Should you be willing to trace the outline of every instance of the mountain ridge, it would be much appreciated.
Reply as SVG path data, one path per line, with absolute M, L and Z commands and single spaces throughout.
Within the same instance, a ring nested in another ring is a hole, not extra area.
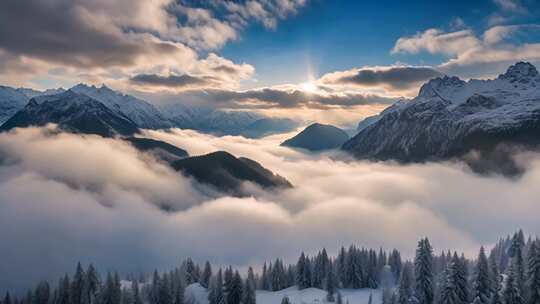
M 477 151 L 480 155 L 477 162 L 466 159 L 473 170 L 481 172 L 495 172 L 505 174 L 517 174 L 523 171 L 512 159 L 508 146 L 531 149 L 536 148 L 540 142 L 540 77 L 535 67 L 531 63 L 519 62 L 495 79 L 464 81 L 456 77 L 443 76 L 430 80 L 420 88 L 418 96 L 411 100 L 392 106 L 373 121 L 360 130 L 358 134 L 343 144 L 342 149 L 361 159 L 384 160 L 395 160 L 406 163 L 411 162 L 437 161 L 463 157 L 472 152 Z M 500 166 L 501 159 L 512 164 L 508 166 Z

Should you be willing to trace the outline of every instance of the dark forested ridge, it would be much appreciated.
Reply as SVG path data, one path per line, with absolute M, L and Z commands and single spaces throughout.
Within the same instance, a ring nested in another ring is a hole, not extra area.
M 209 304 L 256 304 L 255 290 L 278 291 L 295 285 L 300 289 L 319 288 L 327 291 L 327 302 L 341 303 L 342 299 L 338 289 L 382 288 L 382 304 L 540 304 L 540 239 L 526 238 L 521 230 L 510 237 L 502 238 L 488 253 L 482 246 L 476 259 L 468 259 L 464 255 L 449 251 L 435 254 L 427 237 L 418 242 L 415 258 L 411 261 L 402 259 L 399 250 L 384 251 L 353 246 L 340 249 L 335 257 L 329 256 L 324 248 L 312 257 L 301 253 L 297 263 L 287 265 L 280 259 L 264 264 L 258 274 L 250 267 L 245 275 L 230 267 L 214 269 L 209 262 L 199 265 L 189 258 L 182 262 L 180 266 L 172 270 L 160 273 L 156 270 L 151 274 L 129 274 L 122 277 L 117 273 L 100 274 L 92 264 L 85 268 L 79 262 L 74 273 L 63 277 L 53 284 L 43 281 L 24 295 L 14 295 L 7 292 L 0 304 L 192 304 L 194 299 L 184 297 L 184 291 L 188 285 L 197 283 L 208 289 Z M 286 296 L 284 302 L 290 301 Z

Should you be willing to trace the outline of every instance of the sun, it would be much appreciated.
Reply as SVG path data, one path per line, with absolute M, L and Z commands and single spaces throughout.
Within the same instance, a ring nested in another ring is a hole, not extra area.
M 312 82 L 304 82 L 306 83 L 302 83 L 300 86 L 304 91 L 311 92 L 315 92 L 317 89 L 317 85 Z

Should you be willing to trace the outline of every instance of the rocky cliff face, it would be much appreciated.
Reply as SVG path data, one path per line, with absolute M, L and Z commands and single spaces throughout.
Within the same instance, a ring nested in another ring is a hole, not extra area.
M 361 129 L 357 135 L 341 147 L 359 159 L 394 160 L 405 162 L 419 162 L 463 157 L 473 152 L 478 163 L 471 163 L 473 169 L 511 173 L 519 171 L 515 164 L 501 164 L 500 160 L 511 161 L 508 147 L 517 148 L 536 148 L 540 142 L 540 77 L 535 67 L 528 63 L 520 62 L 508 68 L 507 72 L 492 80 L 475 80 L 463 81 L 456 77 L 445 77 L 433 79 L 422 86 L 417 97 L 410 101 L 393 106 L 391 111 L 385 111 L 373 122 Z M 489 168 L 484 165 L 494 166 Z

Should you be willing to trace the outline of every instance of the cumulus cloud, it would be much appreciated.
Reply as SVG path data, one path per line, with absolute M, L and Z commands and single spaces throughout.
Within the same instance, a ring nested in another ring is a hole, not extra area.
M 430 79 L 441 75 L 441 73 L 432 67 L 414 66 L 389 66 L 387 67 L 365 67 L 325 74 L 319 80 L 322 84 L 345 86 L 350 86 L 360 88 L 382 88 L 388 93 L 396 95 L 411 92 L 417 92 L 419 85 Z
M 399 38 L 392 50 L 392 54 L 403 53 L 410 53 L 415 54 L 425 51 L 432 54 L 442 54 L 448 57 L 448 60 L 437 67 L 441 72 L 455 74 L 464 74 L 469 77 L 492 76 L 496 72 L 516 61 L 525 60 L 535 62 L 540 60 L 540 43 L 526 43 L 520 42 L 520 35 L 540 31 L 540 24 L 523 24 L 521 25 L 502 25 L 490 27 L 481 35 L 476 35 L 472 30 L 463 30 L 452 32 L 444 32 L 438 29 L 430 29 L 412 36 Z
M 101 270 L 144 271 L 177 265 L 182 257 L 192 256 L 199 261 L 210 259 L 216 263 L 244 266 L 280 256 L 293 263 L 301 249 L 311 253 L 325 245 L 333 254 L 339 246 L 354 243 L 367 246 L 401 249 L 406 257 L 412 257 L 417 238 L 427 235 L 438 250 L 450 248 L 464 250 L 472 256 L 481 244 L 491 244 L 500 236 L 521 227 L 531 233 L 538 233 L 535 201 L 539 194 L 540 158 L 536 155 L 522 155 L 530 168 L 520 180 L 508 180 L 501 177 L 482 177 L 472 174 L 459 164 L 443 163 L 405 166 L 389 163 L 349 162 L 347 157 L 337 153 L 305 154 L 278 145 L 288 134 L 254 140 L 231 136 L 215 137 L 185 130 L 145 131 L 145 136 L 161 139 L 187 149 L 191 155 L 223 150 L 254 159 L 270 169 L 287 177 L 297 187 L 281 192 L 267 193 L 261 190 L 251 198 L 213 198 L 201 194 L 196 185 L 134 150 L 123 142 L 91 136 L 57 135 L 36 128 L 0 134 L 0 149 L 3 161 L 0 170 L 0 234 L 3 246 L 0 256 L 0 286 L 4 288 L 25 287 L 39 279 L 54 278 L 73 268 L 77 261 L 92 262 Z M 174 212 L 164 212 L 155 206 L 165 200 L 183 207 Z
M 10 66 L 3 70 L 2 79 L 13 85 L 27 85 L 45 80 L 58 86 L 68 86 L 81 81 L 96 83 L 106 82 L 116 87 L 129 87 L 132 83 L 128 80 L 140 74 L 154 74 L 161 77 L 178 76 L 186 74 L 196 77 L 216 77 L 221 81 L 209 83 L 212 87 L 228 88 L 237 87 L 241 81 L 251 77 L 254 72 L 253 66 L 243 63 L 238 65 L 211 52 L 205 59 L 198 56 L 214 50 L 239 37 L 239 32 L 251 21 L 274 23 L 293 14 L 303 5 L 305 1 L 249 1 L 244 4 L 235 4 L 237 12 L 218 3 L 206 5 L 168 0 L 148 1 L 136 0 L 106 1 L 102 0 L 88 1 L 79 0 L 23 1 L 8 0 L 0 2 L 0 66 Z M 249 6 L 259 6 L 261 15 L 253 14 L 256 10 L 245 8 Z
M 262 23 L 266 28 L 275 29 L 279 19 L 283 19 L 290 15 L 296 14 L 298 10 L 306 4 L 307 0 L 271 0 L 269 1 L 247 1 L 243 3 L 230 1 L 219 1 L 215 3 L 218 6 L 222 6 L 228 13 L 228 19 L 232 21 L 237 26 L 243 26 L 252 20 Z

